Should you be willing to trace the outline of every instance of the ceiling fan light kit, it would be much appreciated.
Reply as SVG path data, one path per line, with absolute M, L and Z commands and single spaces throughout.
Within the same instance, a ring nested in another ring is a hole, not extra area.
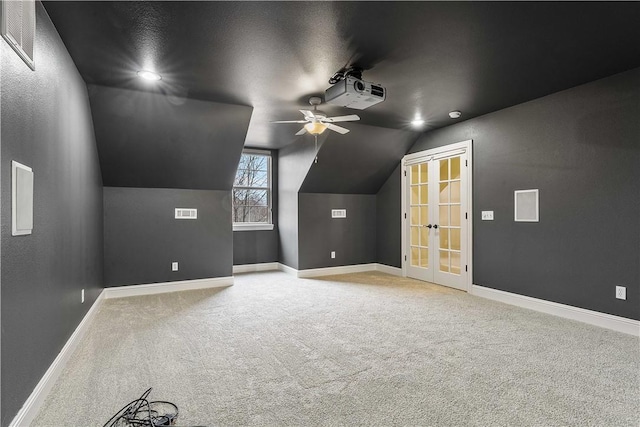
M 328 128 L 324 124 L 317 122 L 313 123 L 307 123 L 304 127 L 307 132 L 313 135 L 323 134 L 322 133 Z
M 327 117 L 325 113 L 317 109 L 317 105 L 321 104 L 322 98 L 313 96 L 309 100 L 309 104 L 313 106 L 313 110 L 299 110 L 304 116 L 304 120 L 282 121 L 275 121 L 271 123 L 295 123 L 304 124 L 304 127 L 295 134 L 298 135 L 302 135 L 305 133 L 316 135 L 323 133 L 327 128 L 341 134 L 346 134 L 350 130 L 332 123 L 340 122 L 355 121 L 360 120 L 360 117 L 356 115 L 352 115 L 331 117 Z

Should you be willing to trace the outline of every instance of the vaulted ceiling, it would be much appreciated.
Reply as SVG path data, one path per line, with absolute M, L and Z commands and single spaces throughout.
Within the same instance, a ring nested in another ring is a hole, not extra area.
M 233 147 L 224 152 L 237 153 L 244 146 L 278 149 L 295 142 L 310 142 L 310 135 L 294 136 L 300 125 L 270 123 L 274 120 L 297 120 L 311 95 L 323 95 L 330 77 L 344 65 L 364 68 L 364 78 L 388 89 L 386 101 L 362 111 L 324 105 L 321 109 L 330 115 L 358 114 L 362 121 L 344 126 L 353 129 L 351 136 L 331 135 L 323 149 L 326 154 L 323 167 L 312 167 L 303 187 L 310 191 L 323 191 L 333 172 L 349 173 L 341 160 L 347 157 L 364 161 L 371 169 L 388 170 L 390 158 L 397 162 L 412 135 L 454 123 L 448 116 L 449 110 L 462 110 L 462 121 L 616 73 L 640 66 L 640 2 L 350 2 L 148 1 L 48 1 L 43 3 L 86 83 L 96 89 L 90 93 L 103 170 L 129 154 L 131 168 L 142 162 L 144 150 L 157 150 L 155 170 L 144 177 L 125 177 L 120 165 L 113 176 L 103 172 L 106 181 L 118 184 L 180 187 L 184 184 L 165 185 L 161 172 L 167 160 L 191 130 L 196 138 L 208 138 L 211 145 L 190 141 L 193 154 L 184 154 L 186 161 L 209 156 L 225 144 Z M 128 116 L 121 113 L 132 105 L 119 103 L 121 89 L 165 96 L 170 107 L 155 113 L 158 128 L 151 125 L 154 116 L 134 108 Z M 137 78 L 136 71 L 149 68 L 162 74 L 162 80 L 154 84 Z M 125 149 L 123 129 L 128 129 L 127 140 L 141 144 L 132 152 Z M 409 124 L 416 116 L 427 121 L 422 129 L 412 129 Z M 382 128 L 398 130 L 385 139 L 374 130 Z M 204 181 L 212 177 L 203 164 L 198 172 Z M 208 124 L 198 113 L 220 114 Z M 121 129 L 108 129 L 119 120 L 124 123 Z M 397 146 L 385 148 L 384 141 Z
M 143 2 L 51 1 L 44 4 L 86 83 L 162 93 L 177 97 L 250 106 L 254 108 L 244 143 L 248 146 L 279 148 L 296 141 L 297 125 L 271 124 L 272 120 L 297 120 L 310 95 L 323 94 L 333 73 L 347 64 L 365 68 L 364 79 L 382 84 L 388 89 L 388 100 L 362 112 L 338 107 L 322 107 L 328 114 L 360 114 L 363 124 L 406 130 L 416 115 L 426 119 L 425 131 L 452 123 L 446 113 L 454 109 L 462 110 L 464 119 L 484 114 L 612 74 L 640 66 L 640 8 L 637 2 L 315 2 L 193 2 L 147 1 Z M 136 78 L 136 71 L 144 68 L 157 70 L 164 78 L 155 86 Z

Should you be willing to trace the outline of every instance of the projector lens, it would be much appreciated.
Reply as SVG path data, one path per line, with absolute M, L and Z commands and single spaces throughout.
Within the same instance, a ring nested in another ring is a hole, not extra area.
M 354 83 L 354 87 L 357 92 L 362 92 L 365 90 L 365 86 L 363 82 L 361 81 L 357 81 Z

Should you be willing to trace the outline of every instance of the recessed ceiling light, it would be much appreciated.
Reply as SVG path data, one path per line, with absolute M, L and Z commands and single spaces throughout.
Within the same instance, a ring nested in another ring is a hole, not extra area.
M 457 118 L 461 117 L 461 112 L 456 110 L 457 111 L 452 111 L 449 113 L 449 117 L 453 119 L 457 119 Z
M 152 81 L 156 81 L 161 80 L 161 76 L 159 74 L 152 71 L 145 70 L 141 70 L 137 72 L 138 76 L 144 79 Z
M 417 127 L 421 127 L 426 122 L 422 119 L 416 119 L 412 121 L 411 122 L 412 126 Z

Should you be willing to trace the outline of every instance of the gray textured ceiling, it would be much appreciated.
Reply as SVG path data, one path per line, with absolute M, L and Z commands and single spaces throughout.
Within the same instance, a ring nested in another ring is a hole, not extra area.
M 358 113 L 362 118 L 361 124 L 404 129 L 417 114 L 427 121 L 426 131 L 452 123 L 446 114 L 453 109 L 462 110 L 464 120 L 612 74 L 640 66 L 640 2 L 615 3 L 579 2 L 266 2 L 137 2 L 51 1 L 44 4 L 86 83 L 141 90 L 224 103 L 243 104 L 254 108 L 245 142 L 248 146 L 280 148 L 296 140 L 297 125 L 275 125 L 269 121 L 299 119 L 298 109 L 306 106 L 308 96 L 325 92 L 330 75 L 345 65 L 357 65 L 366 69 L 364 78 L 388 87 L 388 100 L 362 112 L 338 107 L 322 109 L 331 114 Z M 164 78 L 157 86 L 143 83 L 134 74 L 140 68 L 155 68 Z
M 119 187 L 169 188 L 220 190 L 231 190 L 252 111 L 250 107 L 165 96 L 153 93 L 94 85 L 88 85 L 88 90 L 104 185 Z
M 350 124 L 351 132 L 344 135 L 326 132 L 327 135 L 318 153 L 318 162 L 312 164 L 300 188 L 300 192 L 307 193 L 368 194 L 376 194 L 403 157 L 418 138 L 419 134 L 409 131 L 377 127 L 355 123 Z

